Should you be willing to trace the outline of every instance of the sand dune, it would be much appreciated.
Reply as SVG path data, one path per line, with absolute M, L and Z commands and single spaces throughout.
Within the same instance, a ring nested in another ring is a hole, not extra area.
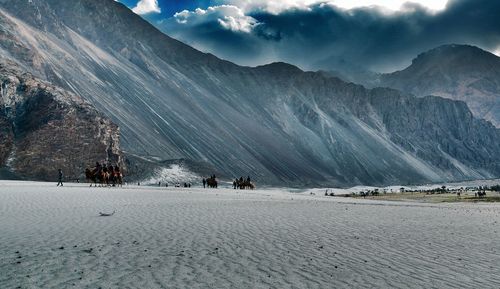
M 281 190 L 266 190 L 243 192 L 224 189 L 215 190 L 144 187 L 104 188 L 89 188 L 84 185 L 67 184 L 61 189 L 50 183 L 16 182 L 0 181 L 0 288 L 389 288 L 498 288 L 500 283 L 500 206 L 496 204 L 435 204 L 394 203 L 294 194 Z M 100 217 L 99 212 L 113 212 L 112 217 Z

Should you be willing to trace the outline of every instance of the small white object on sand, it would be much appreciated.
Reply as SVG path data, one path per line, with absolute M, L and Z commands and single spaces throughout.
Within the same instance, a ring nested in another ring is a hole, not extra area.
M 111 212 L 113 213 L 107 213 L 99 212 L 100 216 L 113 216 L 115 213 L 115 211 Z

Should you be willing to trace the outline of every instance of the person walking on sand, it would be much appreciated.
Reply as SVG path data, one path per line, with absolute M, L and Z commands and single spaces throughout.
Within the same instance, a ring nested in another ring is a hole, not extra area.
M 62 169 L 58 169 L 58 181 L 57 186 L 63 186 L 63 174 Z

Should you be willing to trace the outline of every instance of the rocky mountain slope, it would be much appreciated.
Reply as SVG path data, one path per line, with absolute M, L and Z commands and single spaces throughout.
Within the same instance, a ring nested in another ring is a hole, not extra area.
M 104 117 L 83 100 L 75 95 L 38 79 L 27 73 L 23 73 L 14 63 L 4 60 L 0 62 L 0 161 L 1 174 L 7 174 L 12 177 L 32 179 L 53 180 L 57 179 L 57 169 L 61 168 L 68 179 L 81 178 L 85 168 L 91 165 L 96 161 L 109 161 L 115 163 L 120 163 L 119 136 L 119 128 L 108 119 Z
M 500 127 L 500 57 L 473 46 L 463 45 L 445 45 L 421 54 L 415 58 L 410 66 L 403 70 L 381 76 L 379 85 L 396 88 L 419 96 L 434 95 L 466 102 L 475 116 L 492 122 L 495 126 Z
M 225 178 L 251 174 L 260 184 L 298 185 L 302 186 L 406 183 L 495 177 L 500 175 L 500 131 L 487 122 L 473 118 L 465 104 L 436 97 L 416 98 L 391 89 L 367 89 L 321 73 L 304 72 L 289 64 L 277 63 L 255 68 L 241 67 L 195 50 L 163 34 L 122 5 L 112 0 L 82 0 L 68 1 L 46 0 L 0 0 L 0 53 L 37 76 L 82 96 L 120 126 L 122 144 L 127 153 L 154 160 L 187 159 L 216 168 Z

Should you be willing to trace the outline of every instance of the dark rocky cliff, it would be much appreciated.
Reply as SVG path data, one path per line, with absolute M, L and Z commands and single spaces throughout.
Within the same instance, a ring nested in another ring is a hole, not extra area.
M 47 180 L 54 180 L 57 176 L 57 169 L 61 167 L 68 179 L 82 178 L 85 167 L 92 165 L 96 161 L 108 161 L 114 163 L 121 163 L 121 155 L 119 147 L 119 128 L 76 95 L 35 78 L 31 74 L 23 73 L 14 63 L 3 61 L 0 64 L 0 83 L 1 87 L 0 110 L 0 165 L 12 174 L 21 178 Z

